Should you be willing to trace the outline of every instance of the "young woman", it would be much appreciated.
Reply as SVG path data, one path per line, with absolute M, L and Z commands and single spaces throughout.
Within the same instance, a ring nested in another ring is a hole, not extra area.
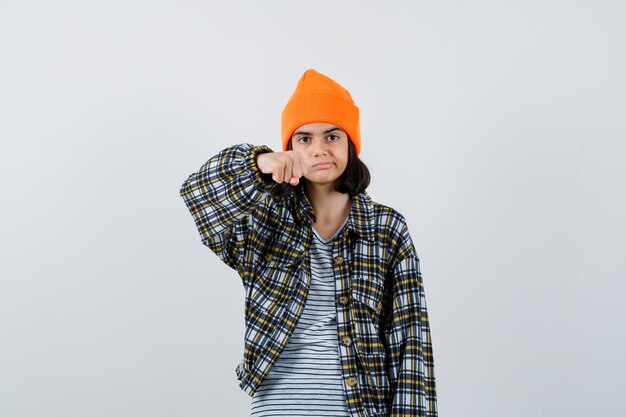
M 304 73 L 281 115 L 282 152 L 275 152 L 268 146 L 243 143 L 225 148 L 184 181 L 180 191 L 205 244 L 225 263 L 238 272 L 246 291 L 244 354 L 236 370 L 240 388 L 253 398 L 251 414 L 255 416 L 437 416 L 434 362 L 424 289 L 418 258 L 404 216 L 390 207 L 374 202 L 365 191 L 371 179 L 367 168 L 360 158 L 359 110 L 345 87 L 311 68 Z

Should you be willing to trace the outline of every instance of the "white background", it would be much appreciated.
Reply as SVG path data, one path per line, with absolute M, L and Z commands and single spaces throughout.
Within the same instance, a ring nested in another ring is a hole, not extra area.
M 243 287 L 238 276 L 203 245 L 178 190 L 184 179 L 220 150 L 235 143 L 266 144 L 280 151 L 280 113 L 304 70 L 314 68 L 347 87 L 361 111 L 362 159 L 372 171 L 371 197 L 404 213 L 421 261 L 434 347 L 440 416 L 622 416 L 626 405 L 623 394 L 626 344 L 625 269 L 626 112 L 625 3 L 616 1 L 393 1 L 231 1 L 0 1 L 0 250 L 0 417 L 138 417 L 249 416 L 250 398 L 238 387 L 234 369 L 243 352 Z

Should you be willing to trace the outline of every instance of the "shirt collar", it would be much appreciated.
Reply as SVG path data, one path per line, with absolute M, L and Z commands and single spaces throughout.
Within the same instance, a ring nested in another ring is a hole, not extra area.
M 363 191 L 352 198 L 352 204 L 347 223 L 346 228 L 361 237 L 373 241 L 374 239 L 374 214 L 373 201 L 366 191 Z M 295 209 L 295 214 L 300 224 L 309 221 L 305 213 L 309 213 L 312 219 L 317 220 L 311 204 L 305 192 L 303 186 L 297 186 L 294 195 L 295 201 L 294 205 Z

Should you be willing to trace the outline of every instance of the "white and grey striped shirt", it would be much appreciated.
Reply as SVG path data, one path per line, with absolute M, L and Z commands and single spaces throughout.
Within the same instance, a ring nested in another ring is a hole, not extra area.
M 272 417 L 276 416 L 305 417 L 328 416 L 349 417 L 340 367 L 335 300 L 335 280 L 333 272 L 332 243 L 347 223 L 347 218 L 333 235 L 325 241 L 313 227 L 312 242 L 310 246 L 311 280 L 308 297 L 300 319 L 281 355 L 271 369 L 252 399 L 251 417 Z

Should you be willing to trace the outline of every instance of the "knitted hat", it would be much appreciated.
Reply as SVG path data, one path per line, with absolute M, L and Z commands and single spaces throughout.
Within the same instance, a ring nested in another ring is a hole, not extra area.
M 360 154 L 359 108 L 355 105 L 349 92 L 335 81 L 313 69 L 307 69 L 299 80 L 295 90 L 282 112 L 281 119 L 281 127 L 282 147 L 283 151 L 287 151 L 288 142 L 296 129 L 305 124 L 319 122 L 324 122 L 334 124 L 342 128 L 348 135 L 355 146 L 356 154 Z

